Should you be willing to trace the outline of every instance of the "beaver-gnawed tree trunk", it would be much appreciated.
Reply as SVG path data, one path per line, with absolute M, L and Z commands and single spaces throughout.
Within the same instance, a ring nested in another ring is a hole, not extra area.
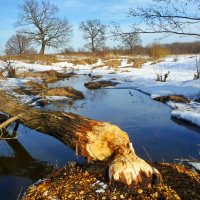
M 148 180 L 152 180 L 154 176 L 160 178 L 160 173 L 135 154 L 134 150 L 127 134 L 118 127 L 106 122 L 95 121 L 72 113 L 56 112 L 44 111 L 38 110 L 19 103 L 0 90 L 0 110 L 12 116 L 19 116 L 20 122 L 26 126 L 52 136 L 58 139 L 62 142 L 75 150 L 89 161 L 102 161 L 106 160 L 109 161 L 109 178 L 129 185 L 132 184 L 136 184 Z

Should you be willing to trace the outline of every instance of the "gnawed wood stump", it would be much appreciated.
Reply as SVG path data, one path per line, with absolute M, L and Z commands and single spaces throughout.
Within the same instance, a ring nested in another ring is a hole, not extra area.
M 138 184 L 146 181 L 147 179 L 151 181 L 154 179 L 160 180 L 160 174 L 158 171 L 136 155 L 133 148 L 127 133 L 123 131 L 118 127 L 106 122 L 95 121 L 72 113 L 54 112 L 38 110 L 19 103 L 7 96 L 4 92 L 0 91 L 0 110 L 12 116 L 19 116 L 20 122 L 26 126 L 52 136 L 58 139 L 65 144 L 74 149 L 81 155 L 86 158 L 89 162 L 94 161 L 109 161 L 109 176 L 110 180 L 120 181 L 128 185 L 133 184 Z

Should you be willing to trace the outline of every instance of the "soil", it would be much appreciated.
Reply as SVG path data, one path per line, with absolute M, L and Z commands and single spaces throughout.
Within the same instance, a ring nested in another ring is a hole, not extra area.
M 84 86 L 88 88 L 89 89 L 93 90 L 94 89 L 98 89 L 110 86 L 115 86 L 119 83 L 116 82 L 108 81 L 98 81 L 94 82 L 89 82 L 84 84 Z
M 200 199 L 200 174 L 196 174 L 189 169 L 182 165 L 177 164 L 161 163 L 150 163 L 153 165 L 160 171 L 163 177 L 163 184 L 155 185 L 150 184 L 146 187 L 136 186 L 126 186 L 120 183 L 114 182 L 109 182 L 107 172 L 107 167 L 100 165 L 79 165 L 76 163 L 71 163 L 60 169 L 55 170 L 49 174 L 42 180 L 29 187 L 23 198 L 25 200 L 48 199 L 89 199 L 93 200 L 104 199 L 124 199 L 128 200 L 137 199 L 144 200 L 142 199 L 147 199 L 151 200 L 156 199 L 168 199 L 172 200 L 179 199 Z

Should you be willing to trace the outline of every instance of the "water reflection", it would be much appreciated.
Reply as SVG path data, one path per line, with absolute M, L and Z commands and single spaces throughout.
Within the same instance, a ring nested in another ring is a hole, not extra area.
M 200 127 L 196 126 L 192 124 L 187 121 L 182 120 L 172 117 L 171 120 L 179 125 L 184 127 L 188 129 L 189 130 L 193 131 L 197 133 L 200 133 Z
M 47 164 L 47 163 L 43 161 L 39 161 L 31 156 L 28 152 L 17 139 L 13 140 L 0 141 L 2 148 L 1 146 L 0 159 L 0 199 L 4 200 L 10 200 L 17 199 L 26 191 L 26 187 L 36 181 L 42 177 L 42 173 L 46 173 L 48 171 L 53 169 L 53 165 Z
M 0 156 L 0 176 L 20 176 L 33 180 L 37 180 L 40 176 L 41 178 L 41 172 L 44 172 L 47 168 L 47 163 L 45 162 L 40 162 L 33 158 L 26 150 L 21 144 L 18 140 L 8 140 L 6 141 L 8 145 L 12 150 L 12 154 L 14 155 L 8 156 Z M 48 165 L 49 169 L 51 167 L 52 169 L 52 166 Z

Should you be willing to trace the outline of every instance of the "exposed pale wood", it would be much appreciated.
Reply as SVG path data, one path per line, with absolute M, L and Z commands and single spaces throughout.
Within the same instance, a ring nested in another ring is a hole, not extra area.
M 9 125 L 17 120 L 19 120 L 19 116 L 15 116 L 7 120 L 1 124 L 0 125 L 0 129 L 7 127 Z
M 111 180 L 121 181 L 126 184 L 137 184 L 148 179 L 150 180 L 154 177 L 160 178 L 159 172 L 143 160 L 136 155 L 133 148 L 127 133 L 123 131 L 118 127 L 106 122 L 95 121 L 72 113 L 54 112 L 39 110 L 21 104 L 10 98 L 12 97 L 7 97 L 4 92 L 0 91 L 0 110 L 12 116 L 19 116 L 21 123 L 28 127 L 50 135 L 56 138 L 73 149 L 84 157 L 89 161 L 109 161 L 109 176 Z

